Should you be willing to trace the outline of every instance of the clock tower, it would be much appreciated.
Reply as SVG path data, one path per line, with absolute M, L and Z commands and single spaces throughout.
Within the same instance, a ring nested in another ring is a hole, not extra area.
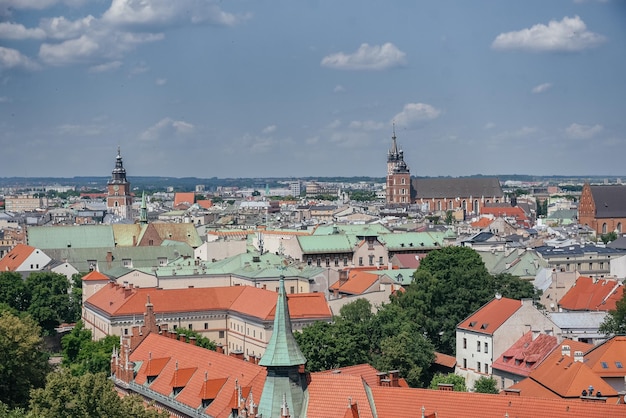
M 387 155 L 387 171 L 386 194 L 386 203 L 392 205 L 407 205 L 411 203 L 410 170 L 404 160 L 403 151 L 399 149 L 397 144 L 394 125 L 392 140 L 392 146 Z
M 132 219 L 132 197 L 130 191 L 130 183 L 127 181 L 126 174 L 123 164 L 119 146 L 118 149 L 115 167 L 112 172 L 112 177 L 107 184 L 108 193 L 107 200 L 107 211 L 124 219 Z

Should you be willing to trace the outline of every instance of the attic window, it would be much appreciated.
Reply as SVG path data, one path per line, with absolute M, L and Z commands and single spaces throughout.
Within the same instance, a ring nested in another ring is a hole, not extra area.
M 621 362 L 619 361 L 615 361 L 615 363 L 616 367 L 621 369 L 622 367 L 623 369 L 623 366 Z
M 469 323 L 469 327 L 474 327 L 476 325 L 476 321 L 473 321 Z
M 503 356 L 503 360 L 506 364 L 507 363 L 512 359 L 512 356 Z
M 207 408 L 213 401 L 213 399 L 202 399 L 202 408 Z
M 154 382 L 154 380 L 158 377 L 156 376 L 147 376 L 146 383 L 149 385 Z
M 605 362 L 601 362 L 601 365 L 603 369 L 608 369 L 608 364 Z
M 173 396 L 175 397 L 183 390 L 184 386 L 180 386 L 182 387 L 174 387 L 173 390 Z
M 488 323 L 484 323 L 481 325 L 481 329 L 486 329 L 489 325 Z

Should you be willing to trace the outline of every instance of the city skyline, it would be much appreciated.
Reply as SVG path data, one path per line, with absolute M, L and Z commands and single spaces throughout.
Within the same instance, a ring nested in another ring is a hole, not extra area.
M 454 176 L 511 174 L 624 176 L 622 163 L 626 141 L 624 114 L 626 92 L 625 3 L 615 0 L 575 0 L 511 2 L 485 1 L 355 2 L 221 2 L 193 0 L 137 2 L 130 0 L 0 0 L 0 141 L 4 155 L 0 177 L 48 177 L 103 176 L 110 172 L 119 145 L 129 176 L 161 176 L 201 178 L 355 176 L 384 177 L 394 123 L 398 141 L 413 176 Z

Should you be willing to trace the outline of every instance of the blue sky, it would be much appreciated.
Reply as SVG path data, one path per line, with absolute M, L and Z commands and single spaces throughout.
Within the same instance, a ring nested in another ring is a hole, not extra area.
M 423 176 L 488 174 L 585 175 L 623 176 L 626 141 L 626 2 L 622 0 L 429 1 L 145 0 L 0 0 L 0 144 L 2 151 L 1 176 L 108 176 L 120 145 L 128 176 L 224 177 L 384 176 L 394 120 L 399 144 L 413 175 Z

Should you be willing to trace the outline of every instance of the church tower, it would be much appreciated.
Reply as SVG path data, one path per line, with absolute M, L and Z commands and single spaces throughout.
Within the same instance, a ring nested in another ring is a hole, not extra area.
M 386 202 L 388 204 L 395 204 L 406 205 L 410 204 L 410 171 L 404 160 L 403 151 L 398 149 L 395 132 L 395 126 L 394 126 L 392 138 L 392 148 L 388 151 L 387 162 Z
M 112 172 L 112 177 L 107 184 L 108 193 L 107 200 L 107 211 L 124 219 L 132 219 L 132 197 L 130 191 L 130 184 L 127 180 L 126 175 L 126 170 L 124 170 L 120 149 L 118 146 L 118 151 L 116 159 L 116 165 Z

